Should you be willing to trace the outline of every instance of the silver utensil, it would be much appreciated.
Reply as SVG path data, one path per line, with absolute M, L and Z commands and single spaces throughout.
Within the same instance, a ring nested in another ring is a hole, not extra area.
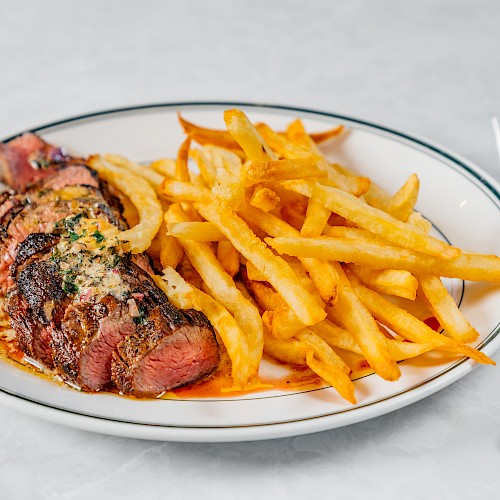
M 494 134 L 495 141 L 499 158 L 500 160 L 500 125 L 498 117 L 496 115 L 492 115 L 491 118 L 491 122 Z

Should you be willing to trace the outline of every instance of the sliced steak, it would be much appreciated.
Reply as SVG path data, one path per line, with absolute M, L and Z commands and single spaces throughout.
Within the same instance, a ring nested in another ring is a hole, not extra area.
M 153 310 L 148 318 L 147 327 L 125 338 L 119 345 L 117 351 L 113 352 L 112 371 L 112 380 L 121 393 L 129 395 L 155 397 L 167 390 L 193 382 L 210 373 L 219 362 L 219 349 L 211 325 L 203 314 L 193 310 L 187 310 L 177 314 L 174 323 L 171 316 L 166 318 L 163 309 L 159 307 Z
M 98 391 L 108 387 L 114 382 L 122 393 L 138 396 L 155 396 L 168 389 L 191 382 L 211 372 L 219 362 L 219 349 L 213 329 L 203 314 L 195 311 L 180 311 L 170 304 L 167 297 L 156 285 L 151 277 L 153 270 L 145 254 L 131 255 L 123 252 L 115 236 L 127 227 L 121 215 L 121 205 L 83 160 L 71 158 L 34 136 L 25 135 L 0 148 L 0 175 L 23 193 L 2 195 L 0 199 L 0 218 L 3 223 L 0 238 L 0 293 L 7 293 L 7 309 L 21 350 L 48 367 L 56 369 L 63 379 L 88 391 Z

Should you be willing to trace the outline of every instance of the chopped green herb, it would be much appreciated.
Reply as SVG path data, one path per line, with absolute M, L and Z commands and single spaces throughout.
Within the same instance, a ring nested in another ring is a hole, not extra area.
M 81 236 L 76 233 L 75 232 L 70 230 L 69 232 L 70 240 L 73 241 L 77 241 Z
M 78 287 L 74 282 L 69 280 L 65 280 L 63 283 L 63 289 L 66 293 L 70 294 L 78 292 L 79 288 Z
M 97 230 L 91 235 L 95 238 L 95 239 L 97 243 L 101 243 L 106 239 L 104 235 Z

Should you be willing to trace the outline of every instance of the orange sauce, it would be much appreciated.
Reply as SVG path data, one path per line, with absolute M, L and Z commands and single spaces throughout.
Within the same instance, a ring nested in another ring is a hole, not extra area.
M 180 398 L 184 399 L 207 398 L 232 398 L 260 392 L 273 390 L 292 391 L 300 390 L 304 391 L 319 388 L 325 385 L 323 381 L 308 368 L 297 367 L 276 362 L 270 358 L 268 361 L 287 368 L 289 373 L 280 377 L 261 377 L 251 382 L 248 388 L 244 390 L 239 390 L 232 387 L 232 380 L 230 376 L 230 366 L 222 361 L 220 368 L 210 378 L 169 391 L 163 395 L 162 399 Z M 24 353 L 17 348 L 14 343 L 0 339 L 0 359 L 5 361 L 36 376 L 42 377 L 50 382 L 66 386 L 67 385 L 54 379 L 53 375 L 39 370 L 27 362 L 23 362 Z M 118 395 L 118 391 L 114 388 L 107 391 L 101 391 Z M 143 399 L 132 397 L 130 399 Z

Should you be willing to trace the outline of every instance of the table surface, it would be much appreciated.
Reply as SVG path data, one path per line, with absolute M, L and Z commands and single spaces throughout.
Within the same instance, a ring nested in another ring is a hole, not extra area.
M 361 118 L 432 140 L 458 152 L 500 180 L 500 168 L 490 126 L 490 114 L 500 112 L 499 2 L 455 0 L 404 2 L 393 0 L 309 1 L 287 0 L 159 1 L 88 0 L 84 2 L 5 0 L 0 1 L 0 137 L 58 119 L 103 109 L 156 102 L 237 100 L 308 107 Z M 203 491 L 204 498 L 318 498 L 324 495 L 353 499 L 369 494 L 371 498 L 499 498 L 500 492 L 500 369 L 481 366 L 465 378 L 429 398 L 388 415 L 340 429 L 305 436 L 261 442 L 222 444 L 184 444 L 141 441 L 88 433 L 56 425 L 0 408 L 0 495 L 1 499 L 160 498 L 188 498 Z

